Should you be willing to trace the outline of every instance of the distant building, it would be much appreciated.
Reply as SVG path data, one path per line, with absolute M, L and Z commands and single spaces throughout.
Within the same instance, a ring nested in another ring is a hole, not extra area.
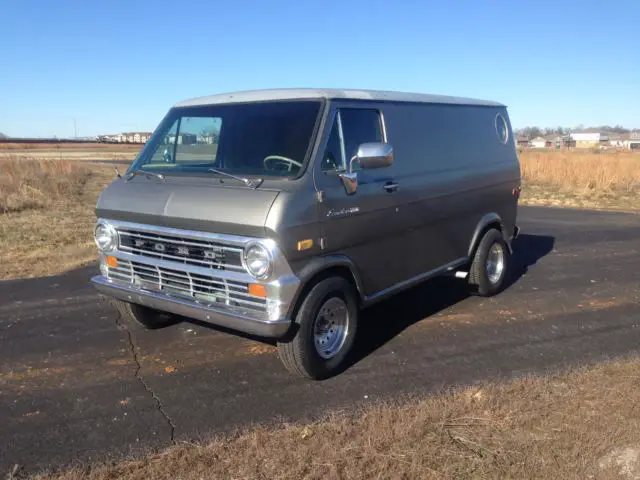
M 101 135 L 97 137 L 99 142 L 108 143 L 114 143 L 119 142 L 119 136 L 115 134 L 109 134 L 105 135 Z
M 631 133 L 614 134 L 609 135 L 609 146 L 616 148 L 628 148 L 629 143 L 631 139 Z
M 540 136 L 535 138 L 530 141 L 530 146 L 533 148 L 560 148 L 563 143 L 563 139 L 561 136 L 554 134 L 548 134 L 550 135 Z
M 125 142 L 130 143 L 146 143 L 151 136 L 151 132 L 130 132 L 126 133 L 121 134 Z
M 179 134 L 177 140 L 177 144 L 183 144 L 185 145 L 190 144 L 194 144 L 198 143 L 198 139 L 196 134 L 184 133 L 183 134 Z M 167 136 L 167 142 L 172 144 L 176 143 L 176 138 L 175 134 Z
M 529 145 L 533 148 L 544 148 L 547 146 L 546 143 L 546 139 L 542 137 L 536 137 L 531 140 L 530 139 Z
M 98 136 L 98 140 L 102 142 L 113 143 L 134 143 L 139 144 L 146 143 L 151 136 L 151 132 L 125 132 L 125 133 L 102 135 Z
M 212 144 L 217 143 L 217 136 L 208 134 L 202 134 L 197 136 L 197 143 L 202 144 Z
M 596 131 L 597 132 L 587 131 L 583 131 L 579 132 L 570 132 L 570 139 L 574 141 L 576 148 L 592 148 L 607 144 L 609 140 L 608 134 L 604 133 Z
M 563 144 L 563 138 L 561 135 L 553 134 L 549 134 L 544 137 L 545 139 L 547 149 L 548 148 L 559 148 L 564 145 Z

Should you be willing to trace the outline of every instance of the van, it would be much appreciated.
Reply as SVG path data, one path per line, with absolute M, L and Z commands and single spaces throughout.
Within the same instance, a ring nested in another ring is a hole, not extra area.
M 99 292 L 111 298 L 124 319 L 150 329 L 166 326 L 187 317 L 238 332 L 277 342 L 280 359 L 291 373 L 313 379 L 329 378 L 344 368 L 358 330 L 368 329 L 359 312 L 376 302 L 434 276 L 448 273 L 467 281 L 479 296 L 494 296 L 506 286 L 512 254 L 512 241 L 518 234 L 516 219 L 521 180 L 520 167 L 507 108 L 499 103 L 465 98 L 401 92 L 325 89 L 282 89 L 230 93 L 185 100 L 170 109 L 128 170 L 105 188 L 96 205 L 95 241 L 99 250 L 100 274 L 90 279 Z

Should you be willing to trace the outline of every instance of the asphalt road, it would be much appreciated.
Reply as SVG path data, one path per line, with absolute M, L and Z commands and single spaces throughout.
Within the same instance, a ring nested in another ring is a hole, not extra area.
M 272 346 L 188 322 L 155 332 L 124 329 L 114 310 L 87 285 L 96 268 L 81 269 L 61 276 L 30 280 L 0 282 L 0 475 L 17 463 L 28 471 L 140 452 L 150 447 L 168 446 L 174 441 L 197 439 L 257 422 L 312 419 L 325 413 L 404 395 L 420 394 L 455 384 L 467 384 L 589 362 L 640 352 L 640 215 L 533 208 L 520 209 L 521 236 L 516 243 L 517 279 L 504 293 L 491 299 L 468 297 L 459 280 L 444 278 L 431 280 L 365 312 L 352 365 L 340 376 L 320 383 L 292 378 L 282 367 Z

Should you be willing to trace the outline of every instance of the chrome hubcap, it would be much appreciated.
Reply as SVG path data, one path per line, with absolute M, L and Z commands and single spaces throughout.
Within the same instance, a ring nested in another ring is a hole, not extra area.
M 346 304 L 341 298 L 333 297 L 325 302 L 321 307 L 314 321 L 314 342 L 316 350 L 323 359 L 329 359 L 335 356 L 341 349 L 344 343 L 348 333 L 349 321 L 349 316 Z
M 489 281 L 493 284 L 497 283 L 501 278 L 504 268 L 504 251 L 501 245 L 494 243 L 491 247 L 488 253 L 485 265 L 486 273 Z

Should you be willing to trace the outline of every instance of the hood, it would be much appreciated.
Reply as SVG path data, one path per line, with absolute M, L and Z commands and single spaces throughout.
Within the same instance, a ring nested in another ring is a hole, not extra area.
M 231 186 L 218 184 L 210 179 L 186 179 L 166 176 L 166 181 L 138 176 L 127 182 L 122 178 L 114 181 L 103 191 L 97 203 L 96 213 L 99 218 L 111 219 L 177 228 L 247 236 L 264 236 L 266 231 L 264 225 L 271 206 L 278 195 L 278 191 L 263 189 L 254 189 L 243 186 Z

